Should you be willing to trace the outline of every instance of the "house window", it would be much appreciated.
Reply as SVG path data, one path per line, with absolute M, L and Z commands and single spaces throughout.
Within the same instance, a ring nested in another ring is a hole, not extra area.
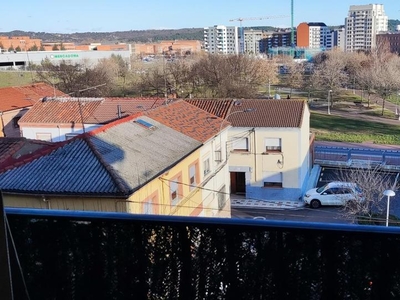
M 281 139 L 279 138 L 266 138 L 265 141 L 265 151 L 268 152 L 281 152 Z
M 226 201 L 225 184 L 218 192 L 218 208 L 219 210 L 223 210 L 224 206 L 225 208 Z
M 142 202 L 142 213 L 145 214 L 159 214 L 159 203 L 158 198 L 159 200 L 158 191 L 157 191 L 153 193 L 146 199 L 146 200 Z
M 198 164 L 197 162 L 193 164 L 189 167 L 189 178 L 190 190 L 193 190 L 198 184 L 199 183 L 198 178 Z
M 80 134 L 74 133 L 68 133 L 66 134 L 65 135 L 65 139 L 68 140 L 69 140 L 78 135 Z
M 51 142 L 52 141 L 52 137 L 51 133 L 37 133 L 36 135 L 36 139 L 40 140 L 49 141 Z
M 263 172 L 263 186 L 266 187 L 282 187 L 282 172 Z
M 146 214 L 155 214 L 155 202 L 154 204 L 153 199 L 152 199 L 145 201 L 143 204 L 143 213 Z
M 210 173 L 211 172 L 210 165 L 210 159 L 208 158 L 204 160 L 203 163 L 203 174 L 206 175 Z
M 220 143 L 216 145 L 215 149 L 217 149 L 214 151 L 215 155 L 215 161 L 217 162 L 221 162 L 222 160 L 222 155 L 221 140 Z
M 182 190 L 181 179 L 181 178 L 182 177 L 178 176 L 170 182 L 170 196 L 171 204 L 173 205 L 177 205 L 180 200 L 182 193 L 181 188 Z
M 249 151 L 248 144 L 248 138 L 242 138 L 235 140 L 233 143 L 233 150 L 236 151 Z

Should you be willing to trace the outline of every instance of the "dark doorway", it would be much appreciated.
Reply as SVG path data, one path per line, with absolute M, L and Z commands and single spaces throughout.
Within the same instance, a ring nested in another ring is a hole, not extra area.
M 231 185 L 231 193 L 236 194 L 245 194 L 246 192 L 245 176 L 245 172 L 232 172 L 230 173 Z

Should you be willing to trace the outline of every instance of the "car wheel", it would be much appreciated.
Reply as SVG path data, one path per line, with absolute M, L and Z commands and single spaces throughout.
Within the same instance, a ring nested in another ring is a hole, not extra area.
M 315 199 L 310 202 L 310 207 L 314 209 L 319 208 L 321 205 L 320 201 Z

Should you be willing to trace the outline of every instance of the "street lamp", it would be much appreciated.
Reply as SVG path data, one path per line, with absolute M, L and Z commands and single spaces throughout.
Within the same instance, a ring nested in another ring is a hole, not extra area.
M 329 90 L 328 93 L 328 105 L 327 112 L 329 116 L 331 114 L 330 109 L 331 96 L 332 90 Z
M 391 197 L 395 196 L 395 192 L 392 190 L 386 190 L 382 193 L 386 196 L 387 196 L 387 208 L 386 223 L 386 227 L 388 227 L 389 219 L 389 211 L 390 201 L 390 197 Z
M 222 139 L 221 132 L 224 122 L 232 115 L 239 113 L 244 113 L 256 111 L 256 109 L 254 108 L 247 108 L 247 109 L 236 111 L 230 113 L 225 117 L 221 123 L 219 130 L 220 140 L 221 157 L 222 159 Z M 227 152 L 225 149 L 226 155 L 226 159 L 227 157 Z
M 172 47 L 172 45 L 168 46 L 167 46 L 163 48 L 162 47 L 163 62 L 163 66 L 164 84 L 164 90 L 165 102 L 167 102 L 168 94 L 167 87 L 166 70 L 165 53 L 165 49 L 169 48 L 168 49 L 169 52 L 173 50 Z

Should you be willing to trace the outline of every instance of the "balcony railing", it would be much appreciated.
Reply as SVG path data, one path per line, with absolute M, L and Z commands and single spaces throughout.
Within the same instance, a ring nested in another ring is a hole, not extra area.
M 6 213 L 10 230 L 9 240 L 15 299 L 39 299 L 298 299 L 400 299 L 400 227 L 367 226 L 240 219 L 227 219 L 156 216 L 113 213 L 100 213 L 23 209 L 7 209 Z

